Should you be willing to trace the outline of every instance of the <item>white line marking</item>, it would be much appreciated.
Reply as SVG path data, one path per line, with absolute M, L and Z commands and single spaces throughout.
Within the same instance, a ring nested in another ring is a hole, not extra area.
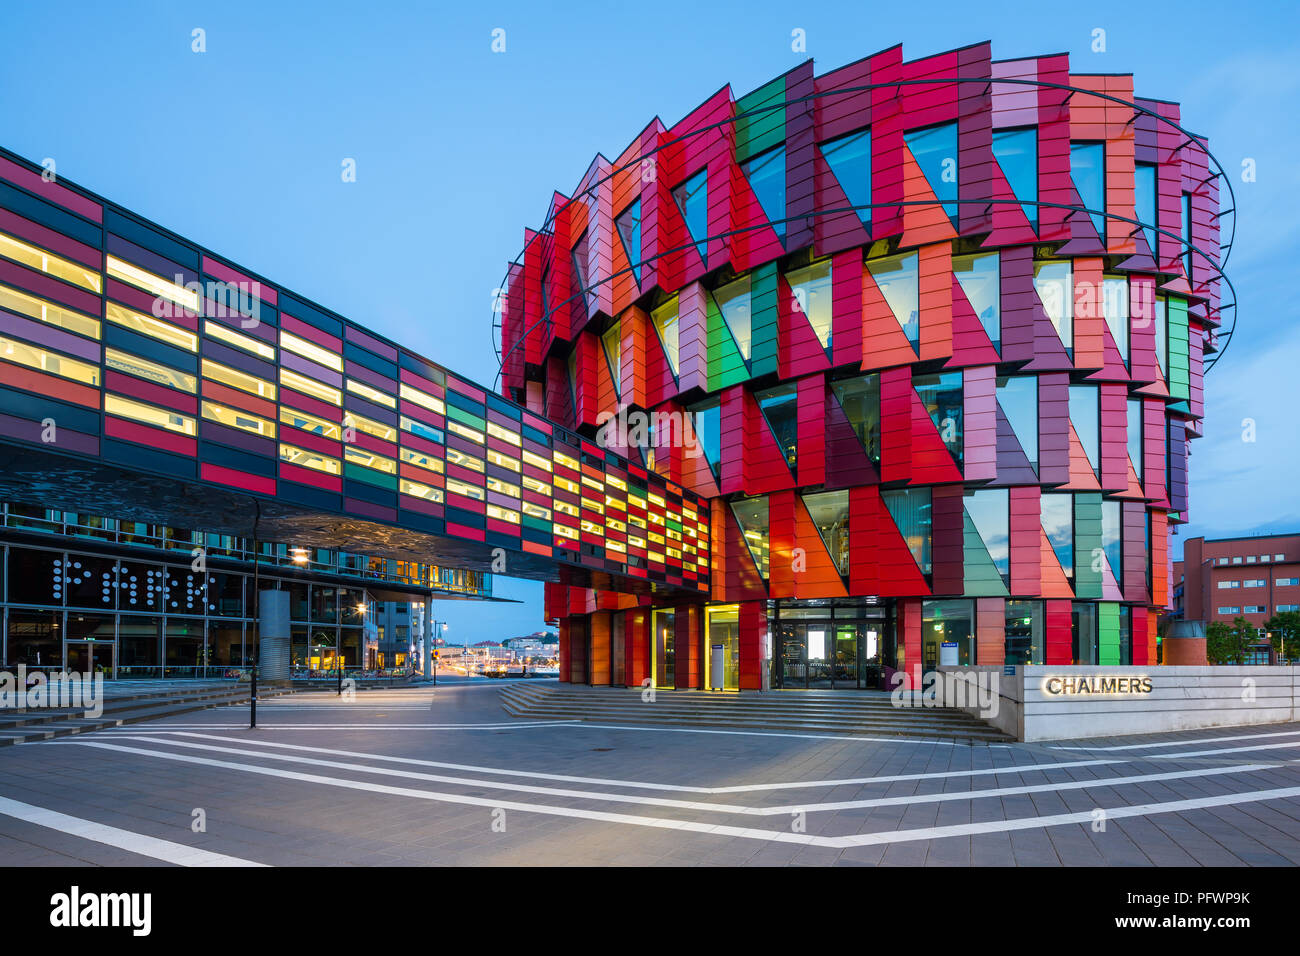
M 667 733 L 682 733 L 792 738 L 796 739 L 925 744 L 935 746 L 948 746 L 965 747 L 969 745 L 966 741 L 913 737 L 891 736 L 877 737 L 846 734 L 808 734 L 697 728 L 664 727 L 641 725 L 610 725 L 589 723 L 582 720 L 582 726 L 597 729 Z
M 442 724 L 427 723 L 413 724 L 378 724 L 370 723 L 356 724 L 334 723 L 288 723 L 264 724 L 259 722 L 258 731 L 303 730 L 425 730 L 512 730 L 569 726 L 571 722 L 526 723 Z M 248 730 L 248 724 L 188 723 L 157 723 L 158 730 L 147 731 L 160 733 L 183 729 L 224 730 Z M 105 732 L 120 733 L 140 733 L 140 726 L 104 727 Z
M 1213 756 L 1226 754 L 1264 750 L 1285 749 L 1300 747 L 1300 741 L 1280 743 L 1226 748 L 1218 748 L 1196 751 L 1181 751 L 1174 753 L 1153 754 L 1148 757 L 1140 758 L 1146 760 L 1175 760 L 1190 757 Z
M 789 815 L 798 811 L 812 812 L 991 798 L 1045 792 L 1119 786 L 1278 769 L 1281 764 L 1261 764 L 1158 773 L 971 791 L 950 791 L 932 794 L 871 798 L 849 801 L 810 803 L 789 806 L 759 807 L 582 790 L 577 790 L 488 781 L 481 778 L 448 776 L 294 755 L 219 746 L 139 735 L 127 738 L 135 741 L 173 746 L 393 777 L 541 795 L 659 806 L 710 812 L 763 816 Z
M 705 787 L 556 774 L 444 762 L 276 742 L 179 731 L 167 731 L 169 735 L 264 747 L 273 747 L 299 752 L 367 759 L 424 767 L 573 783 L 701 794 L 719 794 L 766 791 L 786 789 L 814 789 L 826 787 L 1031 772 L 1068 768 L 1130 763 L 1120 758 L 1099 758 L 1058 763 L 1013 765 L 1005 767 L 854 778 L 787 782 L 716 787 Z
M 1140 743 L 1125 745 L 1099 746 L 1075 746 L 1055 745 L 1048 749 L 1072 751 L 1121 751 L 1188 746 L 1210 743 L 1217 743 L 1277 737 L 1300 736 L 1300 731 L 1266 733 L 1191 739 L 1184 739 L 1155 743 Z
M 86 746 L 205 766 L 214 767 L 353 790 L 408 797 L 430 801 L 566 817 L 613 823 L 768 841 L 837 848 L 904 842 L 1016 830 L 1033 829 L 1093 821 L 1093 810 L 1047 816 L 831 837 L 810 834 L 694 822 L 539 804 L 529 804 L 385 785 L 180 754 L 166 753 L 86 740 L 66 742 L 71 746 Z M 1300 797 L 1300 786 L 1151 804 L 1105 808 L 1109 819 L 1179 812 L 1267 800 Z
M 144 856 L 183 866 L 224 866 L 259 867 L 263 864 L 169 841 L 80 818 L 6 798 L 0 796 L 0 813 L 21 820 L 70 835 L 119 848 Z

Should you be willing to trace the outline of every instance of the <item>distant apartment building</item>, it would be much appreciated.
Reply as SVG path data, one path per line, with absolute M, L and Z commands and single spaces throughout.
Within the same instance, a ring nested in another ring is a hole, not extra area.
M 1259 629 L 1277 613 L 1300 610 L 1300 532 L 1219 539 L 1191 538 L 1184 544 L 1184 559 L 1173 563 L 1173 616 L 1189 620 L 1230 623 L 1241 616 Z

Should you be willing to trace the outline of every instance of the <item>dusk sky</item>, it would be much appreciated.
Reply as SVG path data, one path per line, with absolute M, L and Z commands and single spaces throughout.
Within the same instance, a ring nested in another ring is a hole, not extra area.
M 490 387 L 497 371 L 492 339 L 492 295 L 529 226 L 540 226 L 553 191 L 570 192 L 598 151 L 613 157 L 657 114 L 669 126 L 726 83 L 739 96 L 812 56 L 820 73 L 902 41 L 908 60 L 991 38 L 995 59 L 1066 51 L 1075 72 L 1133 73 L 1138 94 L 1182 103 L 1184 125 L 1206 136 L 1237 191 L 1237 238 L 1227 269 L 1240 301 L 1240 325 L 1226 356 L 1206 378 L 1205 437 L 1192 444 L 1190 523 L 1172 543 L 1175 557 L 1185 536 L 1300 531 L 1295 412 L 1300 406 L 1300 338 L 1294 268 L 1300 246 L 1300 135 L 1294 117 L 1300 90 L 1300 13 L 1289 4 L 993 4 L 975 1 L 924 4 L 658 3 L 652 18 L 637 4 L 466 3 L 446 12 L 424 2 L 70 2 L 53 18 L 45 6 L 6 3 L 0 15 L 0 144 L 36 162 L 54 158 L 59 174 Z M 541 627 L 541 584 L 497 578 L 496 595 L 525 602 L 512 605 L 437 604 L 454 642 L 499 639 Z M 346 159 L 356 160 L 357 182 L 344 183 L 339 171 Z M 206 53 L 191 52 L 193 29 L 206 30 Z M 790 49 L 794 29 L 806 32 L 807 53 Z M 505 29 L 505 53 L 491 52 L 495 28 Z M 1091 52 L 1097 28 L 1105 31 L 1105 53 Z M 1242 181 L 1246 160 L 1254 161 L 1255 182 Z M 1255 441 L 1243 441 L 1245 419 L 1253 420 Z

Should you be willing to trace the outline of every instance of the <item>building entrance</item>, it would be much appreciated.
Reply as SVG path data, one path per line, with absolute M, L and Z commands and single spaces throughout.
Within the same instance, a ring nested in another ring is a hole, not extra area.
M 113 643 L 107 642 L 79 641 L 69 641 L 64 644 L 66 669 L 75 673 L 90 674 L 101 672 L 108 678 L 112 678 L 115 658 Z
M 856 604 L 835 606 L 829 602 L 819 605 L 792 603 L 778 604 L 772 620 L 774 639 L 773 658 L 773 686 L 781 688 L 820 689 L 873 689 L 880 686 L 882 652 L 889 620 L 887 607 Z

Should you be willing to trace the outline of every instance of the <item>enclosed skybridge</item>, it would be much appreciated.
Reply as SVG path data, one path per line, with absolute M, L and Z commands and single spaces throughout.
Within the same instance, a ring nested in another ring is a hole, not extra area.
M 0 497 L 70 511 L 120 515 L 268 541 L 282 541 L 621 591 L 698 597 L 709 591 L 709 507 L 699 496 L 444 369 L 431 361 L 71 184 L 46 180 L 38 166 L 0 150 Z

